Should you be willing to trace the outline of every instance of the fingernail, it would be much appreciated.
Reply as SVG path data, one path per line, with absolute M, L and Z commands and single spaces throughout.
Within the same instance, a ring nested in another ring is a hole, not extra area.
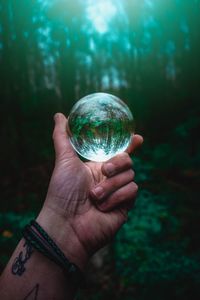
M 63 116 L 62 113 L 56 113 L 54 116 L 54 120 L 57 121 L 58 120 L 62 120 Z
M 111 176 L 112 175 L 115 173 L 115 167 L 112 163 L 108 163 L 104 165 L 104 169 L 107 174 Z
M 54 121 L 58 120 L 60 116 L 59 112 L 58 114 L 57 112 L 54 116 Z
M 104 191 L 102 187 L 98 186 L 99 187 L 94 188 L 92 191 L 94 195 L 98 198 L 102 198 Z

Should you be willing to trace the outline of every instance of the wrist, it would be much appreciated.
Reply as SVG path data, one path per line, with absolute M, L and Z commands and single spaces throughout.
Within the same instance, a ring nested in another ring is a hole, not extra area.
M 79 240 L 68 220 L 62 215 L 56 212 L 52 209 L 48 207 L 43 207 L 36 220 L 39 224 L 48 234 L 62 251 L 71 263 L 73 263 L 79 267 L 83 271 L 89 259 L 87 252 Z

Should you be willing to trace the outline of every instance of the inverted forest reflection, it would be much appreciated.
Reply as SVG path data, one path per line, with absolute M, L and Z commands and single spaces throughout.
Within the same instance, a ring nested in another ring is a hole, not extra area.
M 80 299 L 107 299 L 112 296 L 116 299 L 169 299 L 198 299 L 200 295 L 200 254 L 199 219 L 200 215 L 198 195 L 199 186 L 200 144 L 198 139 L 200 126 L 200 32 L 200 0 L 147 0 L 137 1 L 103 0 L 99 1 L 89 0 L 27 0 L 0 0 L 0 93 L 1 121 L 0 133 L 1 141 L 1 167 L 0 178 L 1 182 L 0 225 L 0 265 L 2 270 L 21 235 L 20 230 L 32 216 L 36 215 L 44 200 L 54 161 L 54 156 L 51 138 L 53 126 L 53 114 L 59 111 L 67 116 L 75 101 L 88 94 L 96 92 L 108 92 L 124 100 L 130 108 L 136 120 L 136 131 L 144 136 L 145 142 L 142 148 L 133 157 L 136 178 L 140 188 L 136 208 L 131 212 L 129 221 L 119 233 L 114 243 L 100 254 L 88 273 L 88 278 L 92 288 L 80 294 Z M 104 263 L 97 263 L 98 259 Z

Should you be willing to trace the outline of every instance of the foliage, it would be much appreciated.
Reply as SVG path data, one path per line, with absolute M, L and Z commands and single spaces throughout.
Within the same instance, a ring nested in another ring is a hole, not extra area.
M 38 212 L 44 200 L 54 162 L 53 148 L 51 138 L 53 127 L 53 115 L 58 111 L 68 114 L 76 99 L 96 91 L 113 93 L 127 102 L 136 120 L 137 131 L 144 135 L 145 141 L 144 146 L 133 157 L 135 171 L 140 190 L 135 208 L 130 214 L 130 219 L 119 233 L 109 252 L 105 265 L 98 271 L 100 275 L 94 284 L 94 290 L 81 292 L 80 299 L 107 299 L 111 297 L 128 299 L 199 299 L 200 295 L 199 285 L 200 275 L 199 253 L 200 245 L 199 230 L 199 184 L 200 144 L 198 139 L 200 127 L 200 88 L 199 81 L 200 75 L 199 0 L 183 1 L 144 0 L 140 1 L 131 0 L 127 1 L 40 0 L 32 1 L 0 0 L 0 98 L 1 118 L 0 135 L 1 139 L 0 174 L 1 187 L 0 218 L 0 258 L 2 270 L 18 240 L 22 226 Z
M 121 230 L 115 242 L 115 252 L 116 270 L 120 287 L 129 300 L 134 295 L 134 299 L 167 299 L 170 297 L 174 299 L 197 299 L 200 294 L 199 283 L 200 285 L 200 263 L 199 246 L 200 242 L 199 231 L 199 223 L 200 213 L 198 209 L 195 213 L 193 209 L 198 202 L 197 194 L 199 181 L 199 170 L 196 168 L 199 163 L 199 152 L 198 154 L 199 141 L 195 139 L 192 144 L 188 143 L 189 137 L 194 136 L 199 127 L 200 120 L 194 116 L 178 126 L 171 134 L 171 138 L 168 143 L 157 145 L 153 151 L 148 148 L 144 149 L 146 158 L 148 153 L 148 162 L 135 157 L 135 166 L 138 176 L 136 176 L 137 180 L 143 187 L 138 196 L 135 209 L 130 213 L 130 217 L 128 222 Z M 176 143 L 176 151 L 174 151 L 174 139 L 179 140 Z M 191 148 L 193 149 L 193 155 L 190 154 Z M 189 199 L 193 203 L 187 203 Z
M 172 204 L 169 204 L 174 196 L 165 194 L 153 195 L 147 191 L 143 190 L 138 198 L 135 210 L 131 214 L 130 220 L 121 231 L 117 239 L 116 248 L 116 268 L 119 275 L 120 284 L 122 289 L 126 290 L 127 287 L 133 287 L 128 296 L 135 294 L 135 299 L 141 299 L 144 294 L 146 298 L 150 290 L 149 298 L 168 299 L 170 294 L 176 296 L 173 283 L 176 282 L 176 287 L 178 291 L 179 295 L 183 299 L 187 299 L 185 293 L 189 291 L 193 288 L 199 293 L 200 269 L 200 258 L 199 254 L 188 255 L 187 251 L 190 237 L 186 235 L 183 239 L 180 233 L 181 229 L 181 223 L 174 214 Z

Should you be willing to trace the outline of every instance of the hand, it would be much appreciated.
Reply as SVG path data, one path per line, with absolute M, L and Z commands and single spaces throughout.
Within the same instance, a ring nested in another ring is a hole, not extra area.
M 79 158 L 71 145 L 66 131 L 67 125 L 67 120 L 63 114 L 57 113 L 54 118 L 55 122 L 53 137 L 56 156 L 55 168 L 53 172 L 44 206 L 38 218 L 38 222 L 43 226 L 62 248 L 68 258 L 73 262 L 83 268 L 88 259 L 92 254 L 111 240 L 117 231 L 126 220 L 128 211 L 134 203 L 137 191 L 137 186 L 133 181 L 134 177 L 134 173 L 132 169 L 132 161 L 129 155 L 134 149 L 142 144 L 143 139 L 140 135 L 135 135 L 133 140 L 126 152 L 118 155 L 103 163 L 97 162 L 89 162 L 83 163 Z

